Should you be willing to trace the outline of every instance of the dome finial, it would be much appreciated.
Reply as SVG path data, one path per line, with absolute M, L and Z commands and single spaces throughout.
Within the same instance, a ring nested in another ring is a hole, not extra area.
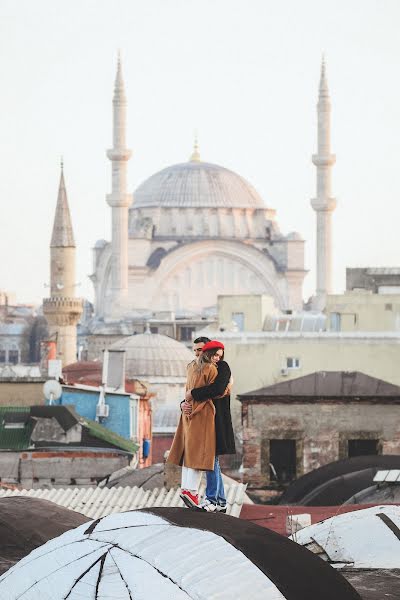
M 198 135 L 197 131 L 195 131 L 194 136 L 194 142 L 193 151 L 190 157 L 190 162 L 199 162 L 201 161 L 200 157 L 198 141 Z

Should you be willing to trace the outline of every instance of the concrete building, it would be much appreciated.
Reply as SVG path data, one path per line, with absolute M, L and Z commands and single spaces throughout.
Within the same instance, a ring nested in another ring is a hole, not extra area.
M 373 267 L 365 268 L 346 268 L 346 288 L 348 291 L 353 290 L 370 290 L 374 293 L 379 294 L 400 294 L 400 268 L 392 267 L 383 267 L 379 268 Z
M 354 456 L 380 454 L 400 454 L 400 387 L 359 372 L 321 371 L 309 375 L 248 392 L 239 396 L 242 407 L 243 437 L 243 457 L 244 479 L 254 487 L 281 486 L 316 468 L 340 459 Z
M 77 354 L 77 324 L 83 311 L 83 304 L 81 299 L 75 297 L 76 284 L 75 273 L 75 244 L 64 179 L 63 166 L 61 164 L 61 171 L 57 203 L 50 248 L 50 297 L 43 300 L 43 311 L 49 326 L 50 337 L 56 339 L 57 349 L 57 358 L 61 360 L 64 365 L 75 362 Z
M 356 332 L 400 332 L 400 294 L 379 293 L 375 293 L 371 290 L 359 289 L 352 291 L 348 291 L 343 294 L 337 295 L 329 295 L 327 298 L 326 313 L 327 317 L 327 327 L 329 331 Z
M 93 486 L 116 470 L 128 466 L 138 448 L 132 441 L 127 440 L 108 430 L 99 424 L 80 417 L 71 406 L 33 406 L 31 407 L 5 407 L 0 409 L 0 477 L 2 484 L 19 485 L 26 489 L 45 487 L 63 487 L 72 485 L 87 487 Z
M 0 406 L 22 406 L 43 405 L 45 402 L 43 394 L 43 388 L 46 378 L 40 370 L 38 366 L 16 365 L 5 365 L 0 368 Z
M 328 295 L 326 299 L 327 305 L 325 313 L 314 311 L 304 311 L 299 313 L 285 314 L 270 310 L 270 299 L 256 296 L 219 296 L 219 316 L 217 325 L 200 330 L 200 334 L 223 341 L 226 349 L 225 354 L 234 375 L 234 395 L 242 394 L 259 387 L 272 385 L 315 372 L 328 370 L 343 371 L 359 371 L 400 386 L 398 365 L 400 361 L 400 349 L 399 310 L 400 296 L 376 294 L 363 290 L 337 295 Z M 240 405 L 234 400 L 232 404 L 238 428 L 240 421 Z
M 41 313 L 40 308 L 31 304 L 25 304 L 17 303 L 15 295 L 4 290 L 0 290 L 0 365 L 10 365 L 39 363 L 41 355 L 40 352 L 40 344 L 42 340 L 47 338 L 47 325 Z

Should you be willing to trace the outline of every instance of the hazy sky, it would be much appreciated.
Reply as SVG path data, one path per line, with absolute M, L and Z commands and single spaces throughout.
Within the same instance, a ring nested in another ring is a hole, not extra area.
M 129 164 L 129 183 L 132 191 L 148 176 L 166 166 L 187 160 L 192 150 L 194 129 L 198 130 L 202 159 L 233 169 L 251 182 L 276 213 L 282 232 L 298 230 L 306 240 L 307 275 L 304 296 L 309 297 L 315 286 L 315 215 L 309 204 L 315 192 L 315 171 L 310 158 L 316 147 L 316 106 L 321 54 L 325 51 L 332 104 L 332 149 L 338 159 L 333 171 L 333 193 L 339 201 L 334 217 L 334 291 L 344 290 L 345 266 L 396 266 L 400 264 L 398 235 L 400 214 L 400 0 L 279 0 L 0 0 L 0 197 L 1 201 L 0 288 L 16 292 L 18 301 L 38 301 L 49 292 L 43 285 L 49 283 L 49 245 L 57 195 L 60 155 L 64 156 L 66 182 L 76 241 L 78 294 L 91 298 L 92 247 L 97 239 L 110 239 L 111 210 L 104 199 L 111 187 L 111 168 L 104 151 L 111 146 L 112 96 L 117 50 L 121 49 L 128 102 L 128 143 L 134 154 Z

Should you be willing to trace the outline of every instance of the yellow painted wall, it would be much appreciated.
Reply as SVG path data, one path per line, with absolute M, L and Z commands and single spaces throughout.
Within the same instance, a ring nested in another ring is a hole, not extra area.
M 400 386 L 400 333 L 385 336 L 375 335 L 322 333 L 318 334 L 301 334 L 247 333 L 249 334 L 220 336 L 226 347 L 225 357 L 231 367 L 234 377 L 233 397 L 239 394 L 322 370 L 333 371 L 359 371 Z M 286 357 L 300 358 L 300 369 L 289 369 L 287 375 L 283 375 L 281 370 L 286 368 Z M 234 399 L 232 407 L 237 414 L 241 403 Z
M 326 308 L 327 320 L 327 328 L 332 329 L 331 313 L 337 313 L 341 315 L 341 322 L 340 331 L 400 331 L 400 295 L 384 294 L 374 294 L 371 292 L 359 292 L 350 292 L 340 295 L 331 295 L 327 297 L 327 304 Z

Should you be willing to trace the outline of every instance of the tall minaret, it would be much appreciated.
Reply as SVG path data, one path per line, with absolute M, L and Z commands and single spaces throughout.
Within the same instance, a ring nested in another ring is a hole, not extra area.
M 331 106 L 326 76 L 326 65 L 323 57 L 321 68 L 321 73 L 319 91 L 319 98 L 317 106 L 318 120 L 318 152 L 312 156 L 312 161 L 317 168 L 317 185 L 316 198 L 311 200 L 311 206 L 316 212 L 317 235 L 316 239 L 317 261 L 316 302 L 316 307 L 322 310 L 325 306 L 326 295 L 332 292 L 332 213 L 336 206 L 336 201 L 331 195 L 331 168 L 334 164 L 336 159 L 335 155 L 331 154 L 330 141 L 330 118 Z
M 112 316 L 119 317 L 123 315 L 128 295 L 128 210 L 133 197 L 127 193 L 127 162 L 131 155 L 131 151 L 126 148 L 126 101 L 120 56 L 118 56 L 118 61 L 113 100 L 113 148 L 107 151 L 107 155 L 112 163 L 112 192 L 105 197 L 112 210 L 112 256 L 111 260 Z
M 50 297 L 43 300 L 43 311 L 49 326 L 51 337 L 55 336 L 57 343 L 57 358 L 61 360 L 64 366 L 76 361 L 77 351 L 77 331 L 76 327 L 83 310 L 82 300 L 75 297 L 76 282 L 75 277 L 75 244 L 64 179 L 63 165 L 61 162 L 61 171 L 57 203 L 50 248 Z

